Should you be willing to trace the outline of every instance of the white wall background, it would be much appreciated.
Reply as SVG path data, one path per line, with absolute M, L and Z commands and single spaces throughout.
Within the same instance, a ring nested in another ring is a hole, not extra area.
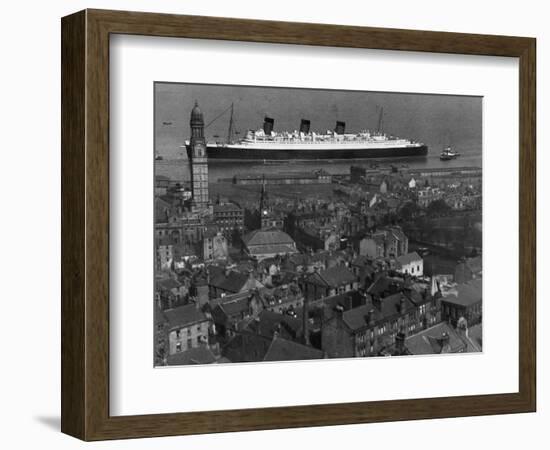
M 550 440 L 544 427 L 550 421 L 549 364 L 549 330 L 543 328 L 549 309 L 544 301 L 550 290 L 543 280 L 550 267 L 550 247 L 548 235 L 544 230 L 550 227 L 550 214 L 542 206 L 548 202 L 550 159 L 545 153 L 549 146 L 550 135 L 545 125 L 550 119 L 550 90 L 546 81 L 550 75 L 550 32 L 545 1 L 525 0 L 521 2 L 464 0 L 459 2 L 423 1 L 351 1 L 280 0 L 268 2 L 239 0 L 203 0 L 199 2 L 168 1 L 88 0 L 36 2 L 23 1 L 4 3 L 0 19 L 2 66 L 0 73 L 0 152 L 1 214 L 0 229 L 0 277 L 2 368 L 0 375 L 1 444 L 5 448 L 77 448 L 86 445 L 59 432 L 60 374 L 60 17 L 86 7 L 134 10 L 357 25 L 479 33 L 533 36 L 538 38 L 538 196 L 539 200 L 538 229 L 538 318 L 538 413 L 532 414 L 361 425 L 186 437 L 148 439 L 92 444 L 97 448 L 243 448 L 266 449 L 306 445 L 322 449 L 344 445 L 379 448 L 435 449 L 484 448 L 546 447 Z

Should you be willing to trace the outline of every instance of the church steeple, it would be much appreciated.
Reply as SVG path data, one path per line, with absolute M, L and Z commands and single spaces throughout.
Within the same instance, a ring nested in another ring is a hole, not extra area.
M 266 189 L 265 173 L 262 178 L 261 192 L 260 197 L 260 213 L 261 229 L 267 229 L 271 227 L 270 221 L 271 217 L 270 210 L 268 204 L 268 197 Z
M 262 216 L 267 214 L 267 197 L 266 186 L 265 173 L 262 177 L 261 193 L 260 198 L 260 212 Z

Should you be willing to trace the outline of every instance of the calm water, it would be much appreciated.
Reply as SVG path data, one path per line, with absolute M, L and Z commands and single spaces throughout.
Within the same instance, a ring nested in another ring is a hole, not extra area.
M 349 174 L 350 166 L 356 164 L 366 165 L 376 162 L 383 166 L 393 164 L 398 166 L 405 165 L 411 168 L 457 167 L 468 166 L 481 167 L 482 161 L 481 150 L 478 145 L 465 142 L 453 146 L 453 148 L 462 154 L 459 158 L 449 161 L 442 161 L 438 158 L 443 146 L 429 147 L 429 154 L 425 157 L 415 157 L 385 158 L 377 160 L 372 159 L 357 161 L 321 161 L 266 163 L 260 162 L 219 162 L 209 161 L 209 183 L 215 183 L 221 178 L 230 178 L 237 174 L 254 174 L 271 173 L 275 171 L 286 172 L 299 172 L 323 169 L 332 174 Z M 189 169 L 187 159 L 165 159 L 160 161 L 155 161 L 156 174 L 167 176 L 174 180 L 183 181 L 189 180 Z

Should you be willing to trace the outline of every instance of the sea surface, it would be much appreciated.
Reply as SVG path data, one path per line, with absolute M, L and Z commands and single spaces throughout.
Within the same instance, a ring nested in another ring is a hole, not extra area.
M 209 183 L 215 183 L 222 179 L 230 178 L 237 174 L 266 174 L 280 172 L 310 172 L 315 170 L 323 169 L 332 175 L 349 174 L 351 165 L 360 165 L 367 166 L 373 163 L 383 167 L 391 165 L 399 167 L 420 168 L 457 167 L 482 167 L 482 153 L 478 139 L 473 142 L 459 142 L 452 148 L 462 154 L 457 159 L 446 161 L 441 161 L 438 156 L 445 145 L 441 144 L 431 147 L 429 145 L 428 155 L 424 157 L 407 157 L 372 159 L 354 160 L 340 160 L 334 161 L 328 160 L 265 162 L 261 161 L 253 162 L 233 162 L 209 161 Z M 185 157 L 175 159 L 166 159 L 155 161 L 155 174 L 167 176 L 175 181 L 188 181 L 190 177 L 188 161 Z

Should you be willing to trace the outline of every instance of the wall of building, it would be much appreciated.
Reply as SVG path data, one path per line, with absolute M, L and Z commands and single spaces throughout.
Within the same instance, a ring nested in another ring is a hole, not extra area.
M 171 330 L 168 335 L 169 347 L 169 353 L 170 355 L 188 350 L 190 348 L 195 348 L 199 346 L 201 342 L 208 343 L 208 329 L 209 321 L 204 321 L 184 327 L 177 330 Z

